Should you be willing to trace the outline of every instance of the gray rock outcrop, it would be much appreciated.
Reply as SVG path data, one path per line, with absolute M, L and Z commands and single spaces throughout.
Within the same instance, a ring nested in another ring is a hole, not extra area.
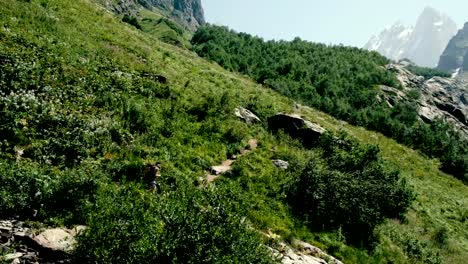
M 402 90 L 390 87 L 382 86 L 382 95 L 380 99 L 384 99 L 391 107 L 397 102 L 410 100 L 408 93 L 415 89 L 421 92 L 421 96 L 417 102 L 419 106 L 419 116 L 425 123 L 431 123 L 438 119 L 442 119 L 451 123 L 468 137 L 468 85 L 465 80 L 458 78 L 450 78 L 434 77 L 425 81 L 423 77 L 415 75 L 405 68 L 405 66 L 400 64 L 390 64 L 386 68 L 396 73 L 397 78 L 403 86 Z
M 285 170 L 289 168 L 289 162 L 277 159 L 276 160 L 272 160 L 273 164 L 278 168 Z
M 317 124 L 308 121 L 297 115 L 292 114 L 278 113 L 268 119 L 268 126 L 271 131 L 276 132 L 282 130 L 294 138 L 300 139 L 305 147 L 313 147 L 322 134 L 323 134 L 327 131 Z
M 236 107 L 234 113 L 235 115 L 250 124 L 252 123 L 261 122 L 260 118 L 258 117 L 249 110 L 241 107 Z
M 342 262 L 318 248 L 305 242 L 301 241 L 294 241 L 295 249 L 289 246 L 282 242 L 279 245 L 277 249 L 269 248 L 275 258 L 280 259 L 282 264 L 343 264 Z
M 206 23 L 204 15 L 204 11 L 202 5 L 201 0 L 120 0 L 116 1 L 110 0 L 100 0 L 106 8 L 118 14 L 127 13 L 131 13 L 141 7 L 148 9 L 157 8 L 159 9 L 173 19 L 184 25 L 189 29 L 195 31 L 197 28 Z
M 75 237 L 86 228 L 83 226 L 78 226 L 72 229 L 60 228 L 56 228 L 41 230 L 36 230 L 26 227 L 23 222 L 12 220 L 0 220 L 0 249 L 7 252 L 11 252 L 4 257 L 11 263 L 71 263 L 69 252 L 70 254 L 76 245 Z
M 463 29 L 459 30 L 457 34 L 451 39 L 443 53 L 440 58 L 440 60 L 437 68 L 441 70 L 452 72 L 458 74 L 464 72 L 468 72 L 468 58 L 467 54 L 468 48 L 468 22 L 464 25 Z

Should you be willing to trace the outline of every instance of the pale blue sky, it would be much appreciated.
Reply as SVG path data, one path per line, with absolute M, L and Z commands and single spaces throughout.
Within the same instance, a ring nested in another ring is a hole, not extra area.
M 376 34 L 400 19 L 405 24 L 414 25 L 419 15 L 423 10 L 425 6 L 430 6 L 450 16 L 457 24 L 460 29 L 468 19 L 468 0 L 319 0 L 202 0 L 207 21 L 211 23 L 225 25 L 237 31 L 247 32 L 268 39 L 285 39 L 289 40 L 297 36 L 307 40 L 329 44 L 342 44 L 362 47 L 372 35 Z

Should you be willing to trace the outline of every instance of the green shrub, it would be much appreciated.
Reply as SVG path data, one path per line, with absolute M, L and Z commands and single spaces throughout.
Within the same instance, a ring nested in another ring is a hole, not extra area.
M 423 76 L 426 80 L 430 79 L 434 77 L 444 77 L 446 78 L 451 77 L 451 74 L 447 72 L 436 69 L 424 67 L 420 67 L 415 65 L 410 65 L 406 67 L 409 71 L 418 76 Z
M 93 168 L 84 168 L 71 170 L 59 171 L 49 168 L 45 168 L 25 162 L 18 163 L 10 162 L 0 162 L 0 196 L 0 217 L 4 218 L 17 217 L 24 219 L 31 219 L 41 221 L 48 221 L 52 219 L 58 219 L 67 223 L 84 223 L 83 214 L 83 209 L 86 204 L 93 201 L 93 197 L 96 192 L 99 185 L 103 180 L 102 175 Z
M 235 201 L 237 194 L 231 190 L 208 189 L 204 191 L 181 185 L 176 190 L 156 196 L 126 187 L 118 188 L 110 186 L 103 189 L 100 194 L 96 205 L 90 208 L 89 230 L 79 239 L 79 244 L 76 255 L 79 262 L 96 263 L 273 263 L 268 251 L 263 247 L 257 234 L 246 226 L 242 217 L 233 212 L 238 210 Z
M 139 23 L 137 18 L 129 15 L 127 14 L 126 13 L 122 19 L 122 21 L 131 25 L 135 27 L 136 28 L 141 30 L 141 25 Z
M 301 173 L 295 176 L 293 180 L 287 187 L 288 201 L 297 213 L 306 220 L 311 228 L 319 231 L 324 230 L 336 230 L 341 228 L 347 237 L 349 242 L 366 245 L 372 240 L 374 228 L 388 218 L 401 218 L 408 209 L 414 197 L 406 185 L 405 181 L 400 178 L 398 171 L 389 170 L 384 164 L 379 154 L 379 149 L 374 146 L 362 146 L 342 136 L 338 138 L 328 135 L 323 137 L 321 145 L 324 150 L 324 161 L 317 159 L 312 159 Z

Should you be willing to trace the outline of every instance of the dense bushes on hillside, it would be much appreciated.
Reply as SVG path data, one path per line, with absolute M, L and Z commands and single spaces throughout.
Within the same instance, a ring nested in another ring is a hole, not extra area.
M 451 77 L 451 74 L 447 72 L 436 69 L 429 68 L 416 66 L 417 65 L 410 65 L 406 67 L 409 71 L 416 75 L 421 76 L 422 76 L 426 79 L 430 79 L 434 77 Z
M 224 27 L 207 25 L 199 29 L 192 38 L 193 49 L 202 57 L 215 61 L 227 69 L 245 74 L 268 86 L 282 94 L 331 114 L 354 124 L 378 131 L 403 143 L 421 150 L 429 156 L 440 158 L 443 162 L 443 169 L 462 179 L 468 174 L 467 165 L 459 166 L 466 163 L 467 147 L 453 147 L 457 146 L 467 146 L 468 142 L 460 137 L 453 129 L 446 131 L 447 126 L 443 126 L 439 123 L 427 126 L 417 119 L 417 103 L 400 103 L 392 108 L 376 98 L 379 92 L 376 85 L 400 86 L 395 77 L 382 67 L 390 61 L 374 52 L 370 52 L 354 48 L 311 43 L 297 38 L 292 41 L 268 41 L 242 33 L 237 33 Z M 418 72 L 428 75 L 443 75 L 442 73 L 415 68 Z
M 373 237 L 373 230 L 387 218 L 400 218 L 408 209 L 414 198 L 412 192 L 408 188 L 405 181 L 401 179 L 398 171 L 388 170 L 380 156 L 377 146 L 368 146 L 360 145 L 343 135 L 336 139 L 331 135 L 326 135 L 322 137 L 320 145 L 323 152 L 323 159 L 312 158 L 301 172 L 293 176 L 293 180 L 287 188 L 288 197 L 287 199 L 292 206 L 307 222 L 310 227 L 315 230 L 336 230 L 340 228 L 350 242 L 368 246 Z
M 384 138 L 382 146 L 386 153 L 403 153 L 409 158 L 401 163 L 406 175 L 412 175 L 412 159 L 417 159 L 416 168 L 436 183 L 428 188 L 416 188 L 424 197 L 419 199 L 410 215 L 416 221 L 401 225 L 394 221 L 387 221 L 396 235 L 392 237 L 377 229 L 382 238 L 373 252 L 343 242 L 338 225 L 327 225 L 334 232 L 311 232 L 300 219 L 293 216 L 285 200 L 284 183 L 308 176 L 303 168 L 308 160 L 324 165 L 309 176 L 339 175 L 332 182 L 355 183 L 348 172 L 343 172 L 339 165 L 328 166 L 332 156 L 347 166 L 363 160 L 359 151 L 347 153 L 322 147 L 310 150 L 284 135 L 274 137 L 266 128 L 264 123 L 248 125 L 233 115 L 234 107 L 247 107 L 264 120 L 280 111 L 291 112 L 293 101 L 233 74 L 227 73 L 186 51 L 169 45 L 162 45 L 147 31 L 156 20 L 139 20 L 144 30 L 138 31 L 88 1 L 60 0 L 0 1 L 0 170 L 0 217 L 21 219 L 29 224 L 54 227 L 83 224 L 89 227 L 81 239 L 75 256 L 78 263 L 214 262 L 267 263 L 271 261 L 258 238 L 258 230 L 281 235 L 282 239 L 296 238 L 313 243 L 348 263 L 398 263 L 415 260 L 426 252 L 441 252 L 430 240 L 418 243 L 430 236 L 425 231 L 435 229 L 441 222 L 450 228 L 449 239 L 466 244 L 462 227 L 466 214 L 458 202 L 464 191 L 446 192 L 433 163 Z M 208 186 L 200 185 L 200 180 L 212 166 L 239 152 L 252 137 L 259 140 L 258 148 L 236 160 L 233 170 Z M 157 161 L 163 164 L 158 194 L 148 193 L 144 170 L 147 164 Z M 411 244 L 393 244 L 403 229 L 418 230 Z M 337 121 L 315 110 L 307 109 L 302 112 L 307 116 L 320 115 L 322 125 L 332 127 Z M 362 129 L 348 126 L 353 135 L 367 142 L 377 135 Z M 342 210 L 339 223 L 359 223 L 359 219 L 348 210 Z M 291 165 L 287 171 L 275 168 L 271 158 L 287 160 Z M 436 219 L 432 213 L 440 208 L 452 213 Z M 393 115 L 406 122 L 414 118 L 395 111 Z M 386 218 L 396 215 L 373 208 L 375 214 Z M 340 198 L 337 191 L 331 195 L 344 204 L 356 202 Z M 427 184 L 416 177 L 407 176 L 414 184 Z M 456 256 L 464 257 L 462 247 L 456 247 Z M 447 186 L 460 188 L 455 181 L 449 180 Z M 346 185 L 329 187 L 340 192 Z M 379 175 L 380 168 L 376 164 L 375 170 L 372 174 Z M 428 201 L 426 195 L 440 199 Z M 453 253 L 443 252 L 445 258 Z
M 90 208 L 89 230 L 80 240 L 80 245 L 77 251 L 78 262 L 83 263 L 274 263 L 267 250 L 261 243 L 258 232 L 248 228 L 242 216 L 243 208 L 237 201 L 241 195 L 235 188 L 217 188 L 202 190 L 179 183 L 174 190 L 165 189 L 164 194 L 157 196 L 151 196 L 128 187 L 118 188 L 111 186 L 102 189 L 96 204 Z

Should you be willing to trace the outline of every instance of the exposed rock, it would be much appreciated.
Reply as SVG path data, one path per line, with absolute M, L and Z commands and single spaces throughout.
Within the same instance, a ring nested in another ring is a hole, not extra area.
M 11 253 L 13 254 L 8 254 L 4 256 L 5 260 L 7 260 L 7 261 L 16 259 L 20 258 L 25 254 L 21 253 Z
M 410 89 L 419 88 L 423 85 L 424 81 L 424 77 L 414 75 L 401 64 L 390 64 L 386 66 L 386 69 L 396 73 L 396 76 L 399 81 L 405 89 Z
M 327 254 L 320 249 L 307 243 L 300 241 L 294 241 L 295 247 L 298 249 L 294 249 L 288 245 L 284 243 L 279 243 L 278 249 L 269 248 L 272 253 L 273 257 L 280 259 L 282 264 L 344 264 L 332 256 Z
M 277 167 L 281 169 L 284 169 L 285 170 L 289 168 L 289 163 L 286 161 L 281 160 L 277 159 L 276 160 L 272 160 L 273 164 Z
M 76 243 L 75 239 L 68 230 L 57 228 L 49 229 L 44 231 L 38 235 L 34 237 L 34 241 L 41 247 L 45 249 L 49 249 L 53 251 L 58 251 L 67 252 L 71 251 L 74 247 Z
M 194 31 L 201 25 L 205 24 L 204 11 L 202 5 L 201 0 L 120 0 L 116 1 L 110 0 L 101 0 L 105 7 L 113 12 L 118 14 L 135 12 L 137 10 L 142 7 L 148 9 L 157 8 L 167 14 L 172 18 L 184 25 L 189 29 Z
M 69 232 L 73 237 L 77 237 L 75 236 L 79 235 L 87 229 L 87 227 L 82 225 L 77 225 L 79 226 L 75 226 L 73 229 L 69 230 Z
M 399 90 L 391 87 L 381 86 L 382 92 L 382 96 L 387 103 L 392 107 L 396 102 L 405 101 L 409 101 L 408 94 L 411 90 L 416 89 L 421 92 L 421 96 L 417 104 L 419 104 L 419 116 L 425 123 L 431 123 L 438 119 L 443 119 L 451 123 L 462 132 L 468 135 L 468 103 L 466 99 L 468 96 L 468 85 L 463 79 L 457 78 L 449 78 L 435 77 L 425 81 L 423 77 L 415 75 L 406 69 L 404 65 L 398 64 L 390 64 L 386 68 L 396 73 L 398 79 L 402 85 L 403 90 Z
M 457 34 L 451 39 L 446 48 L 442 54 L 438 65 L 438 69 L 453 72 L 458 74 L 464 72 L 468 72 L 468 53 L 467 55 L 468 47 L 468 22 L 464 25 L 463 29 L 459 30 Z
M 275 132 L 283 130 L 291 136 L 291 137 L 300 139 L 305 147 L 313 147 L 316 142 L 320 137 L 320 136 L 326 132 L 326 130 L 317 124 L 312 123 L 304 119 L 297 115 L 281 113 L 278 113 L 268 119 L 269 129 Z
M 216 176 L 223 174 L 230 170 L 232 165 L 234 162 L 234 160 L 224 160 L 221 165 L 213 166 L 211 168 L 211 173 Z
M 70 258 L 69 254 L 76 244 L 75 236 L 87 228 L 83 226 L 78 226 L 70 230 L 63 228 L 46 229 L 38 235 L 34 235 L 38 231 L 25 227 L 23 222 L 12 220 L 2 220 L 0 223 L 0 248 L 5 251 L 14 252 L 5 256 L 14 263 L 70 263 Z
M 238 117 L 242 119 L 248 123 L 252 123 L 261 122 L 260 118 L 257 117 L 257 116 L 247 109 L 240 107 L 236 107 L 235 110 L 234 114 Z

